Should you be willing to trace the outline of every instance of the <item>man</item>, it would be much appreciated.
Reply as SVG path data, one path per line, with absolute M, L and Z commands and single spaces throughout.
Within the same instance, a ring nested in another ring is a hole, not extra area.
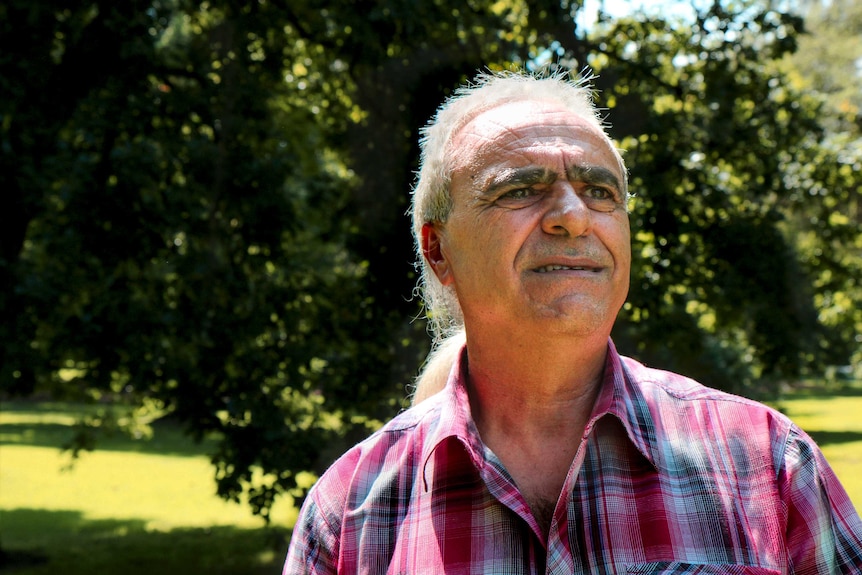
M 283 573 L 601 573 L 804 574 L 862 573 L 862 522 L 813 441 L 782 415 L 754 402 L 711 390 L 681 376 L 650 369 L 618 355 L 610 339 L 611 328 L 628 292 L 630 259 L 626 172 L 622 159 L 603 130 L 587 85 L 562 79 L 503 74 L 481 76 L 441 108 L 422 141 L 422 166 L 413 199 L 414 230 L 424 272 L 425 300 L 438 345 L 416 393 L 429 398 L 401 414 L 337 461 L 311 490 L 296 525 Z M 443 391 L 433 394 L 440 373 L 451 365 Z

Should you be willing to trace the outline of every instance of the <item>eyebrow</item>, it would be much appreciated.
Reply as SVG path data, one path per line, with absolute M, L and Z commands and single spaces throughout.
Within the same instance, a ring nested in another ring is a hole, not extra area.
M 521 187 L 527 187 L 537 184 L 550 184 L 556 181 L 557 177 L 556 173 L 548 168 L 532 166 L 528 167 L 508 169 L 496 174 L 485 188 L 484 193 L 487 195 L 492 195 L 503 189 L 513 189 Z
M 494 195 L 501 190 L 515 189 L 521 187 L 527 187 L 537 184 L 543 184 L 548 185 L 554 183 L 557 179 L 556 172 L 545 167 L 535 166 L 508 169 L 494 175 L 484 190 L 483 195 Z M 566 168 L 566 177 L 569 182 L 583 182 L 589 184 L 610 186 L 618 190 L 622 189 L 621 182 L 614 172 L 601 166 L 593 165 L 573 165 Z
M 610 170 L 601 166 L 591 166 L 573 165 L 566 169 L 567 180 L 571 182 L 579 181 L 584 183 L 611 186 L 618 190 L 622 190 L 622 186 L 618 177 Z

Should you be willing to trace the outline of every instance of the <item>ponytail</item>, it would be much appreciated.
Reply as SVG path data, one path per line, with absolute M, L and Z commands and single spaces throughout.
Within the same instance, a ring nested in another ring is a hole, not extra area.
M 415 388 L 411 401 L 411 405 L 416 405 L 442 390 L 445 386 L 450 372 L 457 359 L 458 354 L 467 340 L 463 327 L 438 343 L 431 352 L 415 382 Z

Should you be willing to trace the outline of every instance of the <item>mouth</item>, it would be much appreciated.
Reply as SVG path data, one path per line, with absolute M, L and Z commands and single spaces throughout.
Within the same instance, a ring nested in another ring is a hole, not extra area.
M 575 266 L 557 265 L 554 264 L 550 265 L 546 265 L 535 269 L 534 271 L 538 273 L 546 273 L 556 271 L 585 271 L 595 273 L 601 272 L 601 268 L 588 266 Z

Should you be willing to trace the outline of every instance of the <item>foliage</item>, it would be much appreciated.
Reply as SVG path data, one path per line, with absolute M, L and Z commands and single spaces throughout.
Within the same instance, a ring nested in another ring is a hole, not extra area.
M 29 222 L 21 253 L 5 257 L 4 339 L 14 344 L 6 349 L 3 379 L 14 392 L 49 391 L 55 399 L 125 400 L 137 405 L 147 400 L 171 411 L 197 437 L 220 430 L 224 437 L 214 457 L 221 494 L 235 499 L 250 483 L 255 464 L 276 475 L 285 490 L 295 487 L 295 472 L 314 468 L 319 448 L 336 430 L 321 405 L 328 395 L 332 410 L 388 383 L 376 371 L 361 385 L 350 384 L 344 360 L 362 356 L 385 364 L 390 354 L 384 338 L 356 338 L 364 323 L 375 321 L 360 284 L 368 266 L 346 252 L 344 211 L 350 172 L 327 142 L 329 126 L 316 123 L 316 112 L 298 94 L 340 118 L 349 102 L 338 83 L 307 79 L 294 86 L 283 81 L 285 63 L 303 59 L 305 51 L 280 29 L 289 24 L 264 5 L 187 7 L 179 4 L 87 3 L 61 10 L 24 2 L 10 6 L 9 21 L 29 21 L 44 40 L 41 56 L 51 56 L 38 80 L 15 82 L 15 75 L 33 74 L 9 44 L 6 79 L 28 90 L 6 103 L 4 140 L 6 173 L 13 174 L 9 190 L 29 207 L 14 215 Z M 52 78 L 75 75 L 85 60 L 99 75 L 72 79 L 85 88 L 63 97 L 66 110 L 51 110 L 61 89 Z M 252 507 L 265 513 L 274 492 L 264 486 L 251 491 Z
M 646 15 L 605 23 L 587 36 L 586 62 L 602 76 L 603 97 L 631 170 L 635 259 L 632 291 L 616 335 L 622 347 L 652 363 L 688 374 L 714 386 L 760 397 L 774 394 L 777 383 L 820 369 L 823 363 L 846 364 L 860 349 L 858 304 L 862 296 L 856 284 L 861 268 L 857 174 L 862 147 L 860 138 L 836 138 L 828 133 L 833 115 L 812 87 L 800 84 L 781 59 L 793 52 L 804 22 L 800 16 L 773 10 L 757 2 L 715 3 L 686 20 Z
M 782 160 L 792 164 L 820 131 L 816 105 L 806 94 L 792 88 L 774 62 L 795 47 L 794 39 L 802 23 L 799 18 L 752 6 L 734 13 L 717 3 L 690 22 L 676 25 L 661 19 L 619 22 L 610 27 L 602 40 L 619 61 L 596 57 L 594 67 L 612 71 L 608 106 L 621 110 L 624 118 L 639 115 L 634 126 L 617 128 L 632 171 L 632 189 L 638 196 L 633 207 L 634 250 L 637 257 L 626 325 L 619 332 L 633 343 L 639 355 L 722 388 L 752 394 L 752 384 L 795 375 L 822 338 L 807 289 L 809 283 L 796 261 L 791 240 L 781 232 L 781 222 L 787 215 L 784 205 L 798 190 L 782 176 L 787 169 Z
M 806 32 L 799 37 L 799 49 L 788 58 L 792 73 L 796 73 L 802 84 L 824 96 L 831 110 L 824 119 L 832 132 L 849 132 L 858 135 L 862 127 L 862 5 L 852 0 L 831 0 L 827 2 L 803 0 L 806 19 Z
M 856 365 L 855 377 L 862 377 L 862 286 L 858 279 L 862 276 L 862 184 L 858 176 L 862 167 L 862 5 L 851 0 L 834 0 L 828 4 L 807 2 L 806 34 L 800 36 L 800 49 L 787 58 L 788 74 L 799 87 L 815 91 L 823 103 L 821 120 L 828 130 L 825 138 L 808 146 L 806 155 L 794 164 L 788 173 L 799 193 L 813 195 L 814 201 L 797 200 L 797 206 L 810 205 L 805 209 L 797 209 L 789 223 L 789 231 L 799 238 L 798 249 L 800 259 L 814 280 L 814 298 L 821 322 L 830 328 L 831 340 L 823 347 L 829 363 L 840 365 L 850 356 L 850 366 Z
M 417 132 L 449 90 L 481 68 L 592 66 L 632 171 L 635 282 L 616 336 L 622 350 L 722 387 L 753 393 L 760 379 L 789 378 L 822 362 L 839 363 L 858 351 L 859 311 L 860 292 L 850 286 L 859 270 L 858 213 L 849 211 L 859 159 L 838 137 L 825 138 L 824 106 L 778 64 L 795 47 L 802 20 L 757 2 L 717 3 L 688 20 L 645 14 L 578 27 L 581 2 L 534 0 L 455 2 L 261 0 L 257 2 L 162 0 L 121 2 L 12 0 L 0 6 L 0 176 L 8 207 L 0 233 L 0 334 L 5 342 L 0 376 L 5 393 L 128 405 L 141 420 L 166 412 L 198 439 L 215 432 L 220 439 L 213 456 L 220 494 L 237 500 L 244 492 L 254 510 L 266 516 L 277 494 L 304 495 L 299 472 L 321 469 L 350 442 L 396 411 L 427 345 L 413 292 L 412 243 L 405 214 L 416 161 Z M 111 425 L 113 410 L 84 427 L 76 446 L 87 447 L 90 433 Z

